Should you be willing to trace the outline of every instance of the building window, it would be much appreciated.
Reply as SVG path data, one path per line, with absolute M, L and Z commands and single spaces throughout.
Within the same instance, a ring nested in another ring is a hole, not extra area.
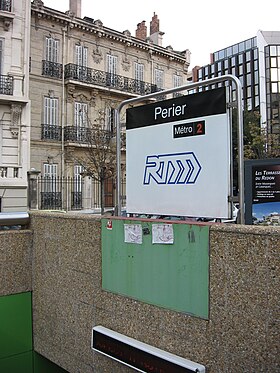
M 117 57 L 109 54 L 107 54 L 107 72 L 111 74 L 114 74 L 114 76 L 117 72 Z
M 79 165 L 75 165 L 74 168 L 74 175 L 72 193 L 72 197 L 71 206 L 73 209 L 77 209 L 82 208 L 82 177 L 81 173 L 85 170 L 83 166 Z
M 81 45 L 76 44 L 75 49 L 75 60 L 77 67 L 77 76 L 80 81 L 86 80 L 87 78 L 87 74 L 88 54 L 88 48 Z
M 182 76 L 175 74 L 173 76 L 173 86 L 174 88 L 179 87 L 183 85 L 183 81 Z M 182 95 L 182 93 L 180 92 L 175 92 L 173 95 L 173 97 L 177 97 Z
M 43 176 L 41 188 L 41 209 L 54 209 L 61 208 L 62 204 L 61 188 L 61 184 L 59 181 L 57 170 L 59 165 L 55 164 L 45 163 L 43 166 Z
M 271 83 L 271 92 L 273 93 L 277 93 L 279 88 L 280 88 L 280 86 L 278 89 L 278 83 Z
M 234 44 L 236 45 L 233 45 L 232 49 L 233 47 L 233 54 L 238 54 L 238 44 Z
M 117 57 L 109 54 L 107 54 L 107 85 L 110 86 L 115 87 L 117 84 Z
M 88 106 L 86 103 L 76 102 L 75 103 L 75 115 L 74 122 L 76 127 L 87 127 L 87 120 Z
M 88 123 L 88 107 L 87 103 L 75 102 L 74 122 L 75 132 L 75 140 L 78 141 L 85 141 L 86 139 L 86 134 Z
M 62 78 L 62 65 L 58 63 L 58 61 L 59 41 L 51 37 L 46 37 L 45 42 L 45 58 L 43 61 L 43 68 L 42 75 L 49 76 L 57 78 Z
M 154 84 L 158 87 L 156 88 L 162 89 L 164 88 L 163 81 L 163 70 L 157 69 L 155 69 L 154 72 Z
M 134 70 L 135 80 L 140 81 L 144 81 L 144 65 L 140 63 L 136 62 L 135 61 Z
M 115 109 L 110 107 L 106 107 L 105 112 L 105 117 L 104 130 L 110 132 L 110 133 L 114 132 L 115 128 L 115 114 L 116 110 Z
M 140 63 L 136 62 L 135 61 L 134 68 L 135 83 L 136 93 L 143 94 L 144 94 L 145 87 L 144 80 L 144 65 Z
M 87 67 L 88 59 L 88 48 L 81 45 L 76 44 L 75 49 L 75 56 L 76 64 L 80 67 Z
M 59 116 L 58 109 L 58 99 L 56 98 L 48 97 L 44 97 L 43 119 L 42 130 L 42 139 L 56 140 L 60 140 Z
M 182 80 L 182 76 L 174 74 L 173 77 L 173 87 L 175 88 L 181 86 L 183 82 Z
M 53 178 L 57 177 L 57 170 L 58 166 L 57 164 L 53 164 L 45 163 L 43 166 L 43 176 L 47 178 Z
M 46 61 L 58 63 L 58 41 L 51 37 L 46 37 L 46 44 L 45 57 Z
M 274 44 L 273 46 L 270 46 L 270 56 L 277 56 L 277 48 Z
M 44 124 L 55 126 L 59 125 L 58 124 L 58 99 L 56 98 L 44 97 Z

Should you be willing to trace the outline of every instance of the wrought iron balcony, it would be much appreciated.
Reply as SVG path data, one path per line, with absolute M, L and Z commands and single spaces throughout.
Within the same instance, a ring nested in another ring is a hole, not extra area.
M 43 60 L 42 63 L 42 75 L 56 78 L 62 79 L 62 64 L 54 62 Z
M 11 12 L 11 4 L 12 0 L 0 0 L 0 10 L 2 11 L 6 11 Z
M 12 77 L 5 75 L 0 75 L 0 94 L 11 95 L 13 95 L 13 77 Z
M 91 128 L 85 127 L 70 126 L 66 126 L 64 129 L 64 141 L 86 144 L 104 143 L 112 138 L 113 134 L 112 132 L 104 130 L 105 131 L 98 131 L 98 133 Z M 102 136 L 102 140 L 95 138 L 97 134 L 97 136 Z M 105 135 L 106 139 L 104 137 Z
M 46 140 L 52 140 L 61 141 L 62 137 L 62 134 L 61 127 L 57 125 L 42 124 L 41 131 L 41 139 Z
M 64 141 L 75 142 L 84 143 L 88 143 L 88 138 L 90 135 L 90 129 L 85 127 L 70 126 L 66 126 L 64 129 Z
M 67 64 L 65 67 L 65 78 L 74 80 L 86 83 L 100 86 L 109 88 L 113 88 L 120 91 L 131 93 L 139 95 L 145 95 L 151 93 L 157 92 L 158 90 L 156 85 L 137 80 L 114 74 L 86 67 L 84 67 L 74 64 Z

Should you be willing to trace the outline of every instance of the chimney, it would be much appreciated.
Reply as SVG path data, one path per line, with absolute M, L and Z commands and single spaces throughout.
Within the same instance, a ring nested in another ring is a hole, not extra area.
M 81 1 L 83 0 L 69 0 L 69 4 L 70 10 L 76 17 L 81 18 Z
M 152 18 L 152 21 L 150 23 L 150 35 L 154 34 L 155 33 L 159 32 L 159 21 L 157 16 L 154 11 L 154 14 Z
M 135 37 L 144 41 L 146 41 L 147 35 L 147 26 L 145 25 L 145 21 L 141 21 L 143 22 L 137 24 L 136 34 Z
M 149 37 L 152 42 L 157 45 L 162 46 L 162 38 L 164 34 L 163 32 L 159 31 L 159 20 L 155 12 L 150 23 L 150 37 Z

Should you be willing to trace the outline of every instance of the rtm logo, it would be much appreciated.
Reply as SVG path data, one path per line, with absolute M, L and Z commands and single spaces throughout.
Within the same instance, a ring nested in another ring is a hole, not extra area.
M 183 153 L 166 154 L 147 156 L 144 174 L 144 178 L 143 185 L 149 185 L 153 181 L 158 184 L 175 184 L 179 185 L 188 184 L 194 184 L 196 181 L 201 170 L 201 166 L 198 160 L 193 152 L 187 152 Z

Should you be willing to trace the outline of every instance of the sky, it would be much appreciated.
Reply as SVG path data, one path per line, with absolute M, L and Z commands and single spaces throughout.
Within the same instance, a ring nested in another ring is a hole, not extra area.
M 183 51 L 187 49 L 191 52 L 191 68 L 197 65 L 202 66 L 210 63 L 210 54 L 231 45 L 255 36 L 259 30 L 268 31 L 280 31 L 280 0 L 267 0 L 260 2 L 253 0 L 236 0 L 229 2 L 222 0 L 174 0 L 170 1 L 158 0 L 142 0 L 138 1 L 128 0 L 82 0 L 82 17 L 87 16 L 95 20 L 100 19 L 104 26 L 121 32 L 128 29 L 134 37 L 138 22 L 145 21 L 149 35 L 150 22 L 154 13 L 159 17 L 160 31 L 164 32 L 162 47 L 170 45 L 177 51 Z M 43 0 L 45 6 L 65 12 L 69 9 L 69 0 Z

